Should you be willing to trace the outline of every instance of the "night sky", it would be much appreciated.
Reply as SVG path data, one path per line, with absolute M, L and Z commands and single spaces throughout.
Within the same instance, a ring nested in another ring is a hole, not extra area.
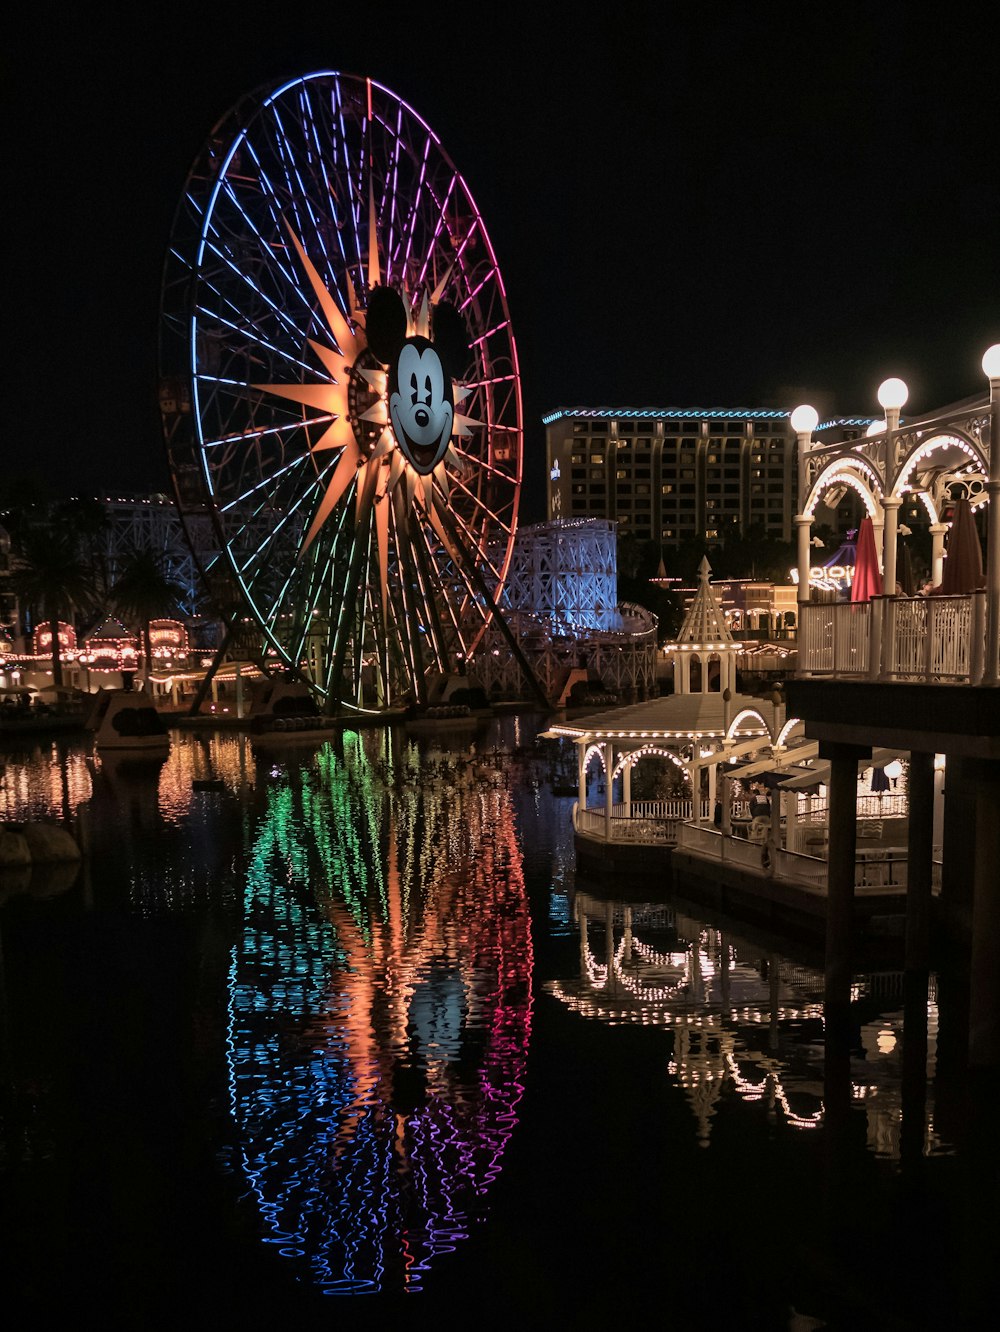
M 9 393 L 4 466 L 44 473 L 54 487 L 95 491 L 167 486 L 156 404 L 156 348 L 161 259 L 188 168 L 212 126 L 244 92 L 322 68 L 370 75 L 411 103 L 440 137 L 480 206 L 504 275 L 522 365 L 528 479 L 542 476 L 543 412 L 559 405 L 791 407 L 806 398 L 827 412 L 874 414 L 876 386 L 890 373 L 908 380 L 911 410 L 929 409 L 982 389 L 981 352 L 1000 337 L 1000 181 L 995 70 L 997 19 L 965 22 L 973 6 L 943 6 L 935 23 L 902 4 L 609 5 L 585 24 L 581 9 L 446 7 L 151 4 L 22 10 L 7 37 L 5 164 L 11 241 L 7 254 Z M 525 493 L 523 517 L 542 516 L 535 501 Z

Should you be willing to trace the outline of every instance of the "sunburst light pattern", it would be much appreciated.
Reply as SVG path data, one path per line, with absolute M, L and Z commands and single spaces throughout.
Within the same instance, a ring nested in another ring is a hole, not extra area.
M 218 554 L 206 560 L 206 577 L 234 615 L 248 612 L 273 660 L 304 673 L 330 700 L 370 709 L 423 700 L 432 674 L 457 669 L 475 650 L 506 572 L 515 531 L 522 448 L 520 389 L 515 345 L 501 276 L 478 209 L 431 129 L 394 94 L 368 80 L 324 72 L 295 80 L 271 94 L 250 96 L 218 127 L 193 170 L 176 221 L 165 278 L 162 350 L 164 419 L 178 499 L 189 525 L 210 521 Z M 462 318 L 462 364 L 447 367 L 448 422 L 438 450 L 425 465 L 420 445 L 397 438 L 389 392 L 392 367 L 369 346 L 367 319 L 372 293 L 381 287 L 398 294 L 410 346 L 437 348 L 436 311 L 448 306 Z

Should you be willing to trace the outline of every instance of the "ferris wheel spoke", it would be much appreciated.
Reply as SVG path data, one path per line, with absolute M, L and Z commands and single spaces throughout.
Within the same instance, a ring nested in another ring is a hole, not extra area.
M 412 542 L 420 572 L 420 583 L 429 620 L 433 626 L 438 649 L 439 669 L 444 670 L 448 659 L 447 642 L 439 610 L 438 599 L 435 590 L 444 584 L 443 571 L 434 548 L 429 543 L 427 530 L 420 523 L 417 528 L 418 539 Z M 464 656 L 466 652 L 466 643 L 451 599 L 446 597 L 443 602 L 455 638 Z
M 220 513 L 228 513 L 265 489 L 269 491 L 273 490 L 274 484 L 295 469 L 300 467 L 310 459 L 307 453 L 293 459 L 283 467 L 259 481 L 249 489 L 220 505 Z
M 256 241 L 261 259 L 278 272 L 289 290 L 294 289 L 295 283 L 294 273 L 284 264 L 278 241 L 272 237 L 280 237 L 281 233 L 277 226 L 278 219 L 271 209 L 272 236 L 270 240 L 263 235 L 260 228 L 247 211 L 232 184 L 227 182 L 225 186 L 225 197 L 244 224 L 242 228 L 237 229 L 234 219 L 227 224 L 229 237 L 239 242 L 244 242 L 249 234 Z M 221 242 L 223 238 L 221 218 L 216 224 L 214 229 Z
M 348 137 L 344 118 L 343 93 L 340 79 L 334 82 L 333 98 L 334 118 L 341 133 L 333 139 L 335 158 L 339 177 L 345 184 L 347 219 L 351 225 L 351 233 L 354 243 L 355 260 L 361 275 L 365 273 L 358 216 L 353 191 L 352 175 L 348 151 Z
M 295 368 L 296 373 L 313 373 L 313 367 L 304 361 L 296 357 L 287 349 L 259 335 L 251 328 L 245 325 L 239 326 L 219 313 L 206 306 L 199 306 L 198 313 L 207 319 L 211 320 L 216 329 L 228 329 L 242 339 L 246 339 L 251 343 Z
M 304 91 L 301 98 L 303 114 L 306 119 L 317 162 L 324 186 L 324 203 L 331 207 L 331 220 L 340 255 L 345 270 L 349 267 L 347 252 L 343 244 L 342 231 L 346 221 L 342 222 L 338 220 L 339 204 L 334 186 L 326 166 L 325 154 L 321 146 L 312 104 L 305 96 Z M 334 266 L 331 258 L 331 272 Z
M 423 259 L 417 278 L 418 288 L 426 281 L 426 274 L 428 266 L 437 250 L 438 241 L 445 222 L 447 209 L 456 183 L 459 179 L 458 174 L 454 173 L 449 181 L 444 197 L 439 206 L 433 233 L 430 242 Z
M 428 134 L 425 139 L 419 175 L 415 187 L 407 220 L 405 226 L 405 241 L 400 276 L 403 277 L 410 260 L 411 251 L 414 243 L 417 218 L 421 206 L 432 143 L 432 137 Z
M 401 568 L 400 590 L 402 601 L 402 616 L 400 621 L 408 648 L 410 663 L 410 676 L 417 703 L 422 703 L 424 699 L 424 684 L 425 672 L 424 647 L 421 635 L 421 618 L 416 599 L 416 575 L 411 537 L 411 526 L 401 504 L 397 520 L 397 547 Z
M 260 302 L 266 312 L 267 317 L 274 320 L 277 328 L 293 339 L 301 336 L 301 327 L 292 316 L 290 311 L 274 297 L 265 292 L 258 282 L 236 262 L 236 257 L 213 244 L 205 247 L 216 256 L 222 266 L 218 277 L 235 279 L 238 293 L 243 288 L 252 301 Z M 245 333 L 249 324 L 257 325 L 265 311 L 258 309 L 255 302 L 248 310 L 246 305 L 240 307 L 235 298 L 236 293 L 229 294 L 205 273 L 202 281 L 206 290 L 212 292 L 223 305 L 231 309 L 233 327 Z M 307 325 L 311 320 L 312 312 L 306 305 L 303 310 Z
M 388 235 L 386 245 L 386 282 L 390 284 L 392 275 L 392 260 L 395 249 L 395 236 L 397 221 L 401 221 L 397 209 L 398 196 L 399 167 L 403 146 L 403 112 L 402 103 L 397 103 L 395 132 L 393 136 L 393 150 L 391 170 L 387 172 L 386 189 L 389 199 Z

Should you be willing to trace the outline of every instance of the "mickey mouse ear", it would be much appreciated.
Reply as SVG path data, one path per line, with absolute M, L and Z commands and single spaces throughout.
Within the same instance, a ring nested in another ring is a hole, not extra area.
M 454 306 L 446 301 L 434 306 L 432 314 L 432 342 L 446 370 L 452 378 L 461 378 L 469 363 L 469 332 L 464 318 Z
M 390 287 L 376 286 L 369 294 L 365 324 L 368 346 L 377 359 L 384 364 L 389 364 L 395 357 L 406 338 L 407 320 L 405 308 L 399 294 Z

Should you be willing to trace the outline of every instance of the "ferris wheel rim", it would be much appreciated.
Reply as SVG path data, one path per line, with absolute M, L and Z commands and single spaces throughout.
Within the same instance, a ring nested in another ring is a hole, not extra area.
M 498 301 L 503 318 L 498 327 L 506 332 L 501 364 L 509 361 L 509 372 L 494 382 L 509 381 L 510 388 L 501 410 L 513 420 L 495 424 L 505 435 L 513 465 L 490 481 L 493 486 L 506 486 L 500 509 L 495 513 L 470 490 L 472 543 L 480 560 L 485 558 L 487 547 L 502 547 L 493 573 L 497 587 L 501 587 L 510 565 L 517 524 L 518 495 L 523 473 L 523 406 L 518 355 L 503 278 L 492 242 L 470 188 L 432 128 L 408 102 L 381 83 L 337 71 L 321 70 L 289 79 L 277 87 L 248 93 L 218 121 L 190 172 L 178 214 L 190 200 L 191 184 L 201 164 L 211 161 L 211 144 L 223 138 L 225 151 L 215 158 L 198 226 L 196 247 L 189 273 L 192 291 L 202 282 L 220 200 L 238 153 L 246 146 L 253 148 L 249 136 L 271 109 L 297 88 L 333 88 L 340 98 L 345 84 L 355 95 L 362 87 L 384 99 L 387 107 L 405 118 L 408 131 L 415 125 L 426 138 L 425 157 L 432 146 L 450 179 L 449 190 L 472 209 L 473 222 L 470 230 L 484 250 L 485 272 L 481 287 L 491 284 L 491 300 Z M 265 637 L 279 657 L 286 656 L 286 645 L 276 634 L 273 623 L 274 605 L 266 613 L 256 600 L 258 595 L 233 557 L 231 525 L 223 518 L 223 506 L 229 502 L 210 466 L 209 450 L 221 442 L 206 426 L 208 412 L 205 400 L 213 390 L 204 389 L 198 367 L 198 341 L 203 324 L 202 313 L 192 296 L 185 331 L 187 355 L 190 366 L 191 415 L 195 438 L 193 447 L 201 489 L 207 500 L 203 516 L 209 518 L 225 563 L 226 576 L 238 586 L 241 600 L 249 607 Z M 383 115 L 380 133 L 387 142 L 401 143 L 402 118 L 395 129 Z M 278 145 L 291 145 L 279 119 L 277 131 L 265 124 L 260 133 L 273 134 Z M 379 206 L 396 204 L 396 196 L 384 181 Z M 354 163 L 347 160 L 347 129 L 339 146 L 345 155 L 344 171 L 353 169 Z M 425 272 L 439 239 L 436 232 L 424 261 Z M 415 219 L 420 187 L 411 204 L 411 226 Z M 369 134 L 376 120 L 369 100 Z M 482 394 L 493 381 L 485 377 L 479 389 Z M 483 352 L 484 371 L 493 365 L 488 355 Z M 343 304 L 344 294 L 341 286 L 334 297 Z M 375 164 L 369 160 L 366 167 L 371 179 Z M 484 339 L 496 332 L 495 328 L 481 333 Z M 351 281 L 345 253 L 346 280 Z M 179 508 L 185 513 L 178 489 Z M 355 241 L 359 241 L 355 219 Z M 396 164 L 401 154 L 397 145 Z M 351 706 L 343 697 L 340 704 Z M 486 619 L 478 636 L 485 631 Z

